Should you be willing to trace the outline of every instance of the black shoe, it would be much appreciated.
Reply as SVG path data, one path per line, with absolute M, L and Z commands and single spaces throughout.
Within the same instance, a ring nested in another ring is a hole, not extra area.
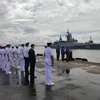
M 36 92 L 32 92 L 31 91 L 30 96 L 36 96 Z
M 36 96 L 36 90 L 34 89 L 30 89 L 30 96 Z
M 35 76 L 34 79 L 38 77 L 36 76 Z
M 37 91 L 35 89 L 31 87 L 30 89 L 30 93 L 35 92 Z
M 29 85 L 29 82 L 25 82 L 25 83 L 22 84 L 26 86 Z

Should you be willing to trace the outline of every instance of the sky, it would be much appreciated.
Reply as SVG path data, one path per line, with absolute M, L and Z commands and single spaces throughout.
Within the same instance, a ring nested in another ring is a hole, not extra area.
M 28 42 L 33 43 L 37 45 L 45 45 L 49 39 L 50 40 L 53 42 L 57 40 L 59 40 L 60 35 L 61 35 L 63 40 L 67 40 L 66 39 L 65 35 L 67 35 L 67 28 L 71 32 L 73 37 L 79 41 L 77 42 L 85 42 L 89 41 L 90 37 L 90 35 L 95 43 L 100 43 L 100 0 L 1 0 L 0 3 L 0 44 L 9 44 L 7 43 L 14 44 L 19 44 Z

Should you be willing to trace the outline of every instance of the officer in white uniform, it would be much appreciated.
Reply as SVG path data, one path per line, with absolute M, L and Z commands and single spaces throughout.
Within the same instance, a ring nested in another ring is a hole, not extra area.
M 51 46 L 52 42 L 50 41 L 47 42 L 47 47 L 44 52 L 45 60 L 45 84 L 48 85 L 54 85 L 54 83 L 52 81 L 52 71 L 54 63 L 53 52 L 51 48 Z
M 28 55 L 29 51 L 29 43 L 26 43 L 25 46 L 24 50 L 24 54 L 25 66 L 25 85 L 28 85 L 29 83 L 29 69 L 28 71 L 29 67 L 29 53 Z
M 18 68 L 19 60 L 19 50 L 17 45 L 16 48 L 14 52 L 15 58 L 15 68 Z
M 0 68 L 2 68 L 2 46 L 0 46 Z
M 20 69 L 22 72 L 26 70 L 25 69 L 24 67 L 25 67 L 24 54 L 24 44 L 21 44 L 20 51 Z
M 6 62 L 6 74 L 10 74 L 12 72 L 10 72 L 11 60 L 11 53 L 10 55 L 11 48 L 10 50 L 11 45 L 9 44 L 8 43 L 6 50 L 7 61 Z
M 4 72 L 6 65 L 6 57 L 5 46 L 3 46 L 2 49 L 2 69 Z
M 15 59 L 15 54 L 14 56 L 15 51 L 14 46 L 12 46 L 11 51 L 11 67 L 15 67 L 14 63 Z

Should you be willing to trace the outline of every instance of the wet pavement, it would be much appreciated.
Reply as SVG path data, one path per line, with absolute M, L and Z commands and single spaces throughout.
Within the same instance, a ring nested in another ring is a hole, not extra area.
M 30 96 L 29 89 L 29 87 L 27 86 L 22 85 L 22 84 L 24 80 L 24 74 L 22 71 L 21 73 L 19 69 L 12 68 L 11 70 L 11 74 L 7 75 L 1 70 L 0 71 L 0 100 L 100 100 L 100 74 L 95 74 L 89 73 L 85 70 L 81 68 L 76 68 L 66 67 L 64 68 L 60 66 L 55 66 L 53 70 L 53 82 L 55 82 L 55 86 L 49 87 L 45 85 L 44 80 L 44 71 L 45 71 L 43 63 L 39 63 L 36 65 L 36 69 L 35 73 L 37 77 L 35 80 L 35 87 L 37 94 L 36 96 Z M 70 71 L 69 74 L 65 72 L 67 71 L 65 70 L 69 70 Z

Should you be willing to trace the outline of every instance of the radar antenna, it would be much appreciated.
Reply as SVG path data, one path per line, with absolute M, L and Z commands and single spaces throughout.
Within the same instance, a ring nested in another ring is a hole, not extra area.
M 60 38 L 59 41 L 62 41 L 62 38 L 60 34 Z
M 69 35 L 66 35 L 67 39 L 67 41 L 71 41 L 72 40 L 72 36 L 70 32 L 69 33 L 69 29 L 68 28 L 67 33 Z

